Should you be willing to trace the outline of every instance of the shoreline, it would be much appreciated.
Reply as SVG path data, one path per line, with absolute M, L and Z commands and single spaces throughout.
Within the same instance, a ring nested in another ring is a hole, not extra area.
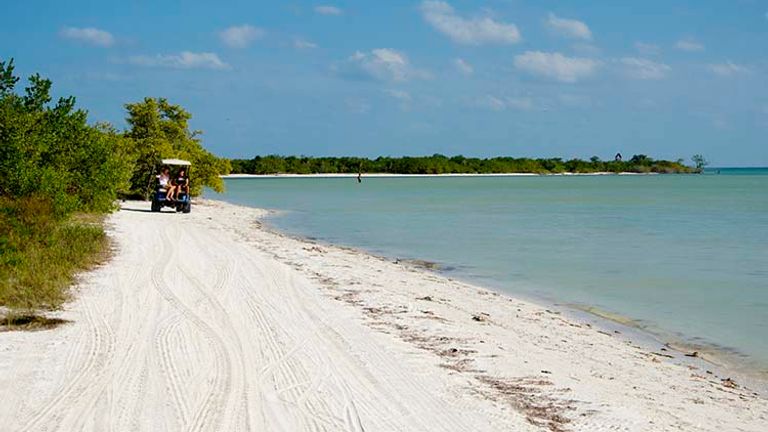
M 705 366 L 717 375 L 733 377 L 737 380 L 750 382 L 755 390 L 763 396 L 768 398 L 768 370 L 755 367 L 735 359 L 744 355 L 733 348 L 704 343 L 697 344 L 689 340 L 697 336 L 673 338 L 671 333 L 656 331 L 636 323 L 634 318 L 603 310 L 591 304 L 579 304 L 565 303 L 555 299 L 517 293 L 508 293 L 495 286 L 485 284 L 469 277 L 455 276 L 449 271 L 443 271 L 441 263 L 414 257 L 405 258 L 378 253 L 364 248 L 340 244 L 284 230 L 269 223 L 269 219 L 281 216 L 283 210 L 259 208 L 218 199 L 204 198 L 205 201 L 224 203 L 233 206 L 250 208 L 263 212 L 260 228 L 276 235 L 286 237 L 301 242 L 346 250 L 405 266 L 450 280 L 465 284 L 516 300 L 528 302 L 545 309 L 555 309 L 572 319 L 589 323 L 602 331 L 622 335 L 622 339 L 631 343 L 637 343 L 649 351 L 670 350 L 678 354 L 678 359 L 685 365 Z M 695 351 L 697 356 L 691 356 Z
M 663 175 L 659 173 L 645 173 L 623 172 L 618 173 L 610 172 L 595 172 L 593 173 L 547 173 L 543 174 L 535 173 L 455 173 L 433 174 L 403 174 L 381 173 L 363 173 L 361 178 L 415 178 L 438 177 L 518 177 L 567 176 L 648 176 Z M 297 174 L 279 173 L 277 174 L 233 174 L 221 175 L 220 177 L 226 179 L 269 178 L 356 178 L 359 174 L 351 173 L 334 173 Z M 670 175 L 681 174 L 687 175 L 691 173 L 676 173 Z
M 737 365 L 726 363 L 727 357 L 721 356 L 714 346 L 699 346 L 680 341 L 665 340 L 663 336 L 640 326 L 632 324 L 633 319 L 610 313 L 603 313 L 590 306 L 583 308 L 579 305 L 562 303 L 538 297 L 508 294 L 493 288 L 480 285 L 475 281 L 455 277 L 440 270 L 440 264 L 416 258 L 401 258 L 377 254 L 363 249 L 329 242 L 282 230 L 268 223 L 269 218 L 280 216 L 280 210 L 263 209 L 217 200 L 208 200 L 215 203 L 224 203 L 229 206 L 253 208 L 264 212 L 259 227 L 273 234 L 307 244 L 346 251 L 402 266 L 408 271 L 433 275 L 453 283 L 457 283 L 502 299 L 509 302 L 526 302 L 548 314 L 557 315 L 593 329 L 599 334 L 614 338 L 620 343 L 646 351 L 654 361 L 659 360 L 694 371 L 700 370 L 729 385 L 737 382 L 755 396 L 761 398 L 768 403 L 768 379 L 760 371 L 740 369 Z M 689 356 L 695 350 L 699 350 L 697 356 Z M 695 373 L 690 377 L 698 377 Z
M 752 383 L 754 389 L 764 397 L 768 397 L 768 370 L 737 360 L 744 355 L 733 348 L 718 346 L 713 343 L 695 343 L 691 340 L 698 337 L 691 335 L 686 339 L 686 335 L 675 338 L 672 334 L 642 326 L 634 318 L 603 310 L 591 304 L 579 304 L 565 303 L 555 299 L 517 293 L 508 293 L 497 287 L 486 285 L 469 277 L 456 276 L 443 269 L 441 263 L 421 259 L 417 257 L 402 258 L 378 253 L 358 247 L 339 244 L 284 230 L 269 223 L 269 219 L 281 216 L 282 210 L 266 209 L 231 203 L 225 200 L 205 198 L 205 201 L 226 203 L 228 205 L 251 208 L 264 212 L 261 221 L 261 228 L 276 235 L 287 237 L 302 242 L 346 250 L 399 264 L 448 279 L 453 280 L 508 297 L 529 302 L 546 309 L 554 309 L 575 320 L 587 322 L 603 331 L 619 334 L 627 341 L 638 344 L 650 351 L 673 350 L 684 364 L 702 366 L 708 365 L 708 369 L 719 375 L 732 377 L 741 382 L 747 381 Z M 690 356 L 695 352 L 697 356 Z
M 71 322 L 49 332 L 0 332 L 0 422 L 13 430 L 119 430 L 339 430 L 396 431 L 434 430 L 596 431 L 607 430 L 762 431 L 768 419 L 768 402 L 747 383 L 714 373 L 708 366 L 691 364 L 672 351 L 650 350 L 625 335 L 611 332 L 560 311 L 427 271 L 408 262 L 397 262 L 349 248 L 300 239 L 264 227 L 267 211 L 210 200 L 197 200 L 191 214 L 151 213 L 146 202 L 127 202 L 108 219 L 109 234 L 117 242 L 112 262 L 83 276 L 70 305 L 54 315 Z

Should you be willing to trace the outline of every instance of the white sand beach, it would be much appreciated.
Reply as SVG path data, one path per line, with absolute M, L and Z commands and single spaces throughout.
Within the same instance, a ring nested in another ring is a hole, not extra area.
M 265 211 L 212 201 L 199 201 L 190 214 L 149 213 L 149 203 L 129 202 L 107 220 L 116 250 L 111 262 L 83 276 L 65 310 L 54 315 L 70 322 L 55 329 L 31 332 L 0 332 L 0 430 L 7 431 L 247 431 L 768 431 L 768 401 L 747 382 L 730 379 L 700 359 L 691 359 L 670 349 L 641 346 L 626 337 L 546 307 L 447 278 L 405 262 L 395 262 L 346 248 L 319 244 L 270 231 L 260 224 Z

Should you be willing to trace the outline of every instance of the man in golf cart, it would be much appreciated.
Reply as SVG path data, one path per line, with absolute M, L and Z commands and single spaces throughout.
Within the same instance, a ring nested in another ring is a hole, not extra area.
M 152 198 L 151 212 L 159 212 L 164 207 L 172 207 L 178 212 L 189 213 L 191 210 L 191 201 L 189 193 L 190 180 L 188 175 L 189 171 L 190 162 L 178 159 L 164 159 L 161 161 L 163 165 L 159 175 L 155 176 L 156 186 Z M 176 175 L 172 174 L 172 168 L 176 168 Z

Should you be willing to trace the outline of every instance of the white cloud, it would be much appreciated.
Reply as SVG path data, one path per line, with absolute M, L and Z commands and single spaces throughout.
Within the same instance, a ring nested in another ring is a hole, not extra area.
M 314 8 L 314 11 L 319 14 L 324 15 L 334 15 L 338 16 L 343 14 L 343 11 L 339 8 L 334 6 L 328 5 L 319 5 Z
M 339 68 L 335 69 L 345 75 L 361 75 L 383 81 L 405 81 L 415 78 L 426 78 L 430 75 L 423 71 L 413 68 L 405 54 L 396 50 L 387 48 L 374 49 L 369 52 L 357 52 L 348 58 L 346 62 Z
M 389 90 L 385 90 L 385 93 L 394 98 L 405 102 L 409 101 L 413 100 L 412 99 L 411 95 L 407 92 L 402 90 L 398 90 L 390 89 Z
M 704 51 L 705 49 L 704 45 L 692 39 L 682 39 L 676 42 L 675 47 L 680 50 L 691 52 L 697 52 Z
M 147 67 L 160 67 L 184 69 L 228 69 L 231 67 L 222 61 L 216 53 L 202 52 L 197 53 L 195 52 L 184 51 L 178 54 L 174 54 L 149 56 L 143 55 L 128 57 L 127 62 L 135 65 Z
M 478 100 L 477 103 L 478 106 L 490 109 L 496 111 L 500 111 L 505 110 L 506 106 L 505 102 L 501 99 L 491 95 L 486 95 Z
M 736 64 L 730 61 L 725 62 L 727 63 L 715 64 L 711 64 L 708 66 L 711 72 L 718 75 L 723 76 L 729 76 L 742 75 L 751 73 L 751 69 L 745 66 Z
M 489 109 L 495 111 L 502 111 L 510 109 L 514 110 L 529 111 L 534 109 L 534 101 L 529 97 L 499 97 L 491 95 L 486 95 L 475 101 L 475 105 L 479 107 Z
M 410 111 L 411 107 L 412 97 L 408 92 L 401 90 L 390 89 L 383 91 L 391 97 L 399 101 L 399 108 L 404 111 Z
M 565 56 L 560 53 L 550 53 L 535 51 L 528 51 L 523 54 L 515 56 L 514 61 L 515 67 L 530 74 L 552 79 L 562 82 L 572 83 L 584 78 L 592 76 L 597 70 L 600 64 L 598 61 L 592 59 L 576 57 L 569 57 Z
M 665 64 L 652 61 L 647 59 L 632 57 L 625 57 L 618 60 L 625 68 L 626 74 L 632 78 L 646 80 L 656 80 L 665 78 L 667 73 L 671 70 L 671 67 Z
M 294 48 L 299 49 L 312 49 L 317 48 L 317 44 L 300 38 L 295 38 L 293 44 Z
M 465 18 L 457 15 L 455 11 L 448 3 L 441 1 L 428 0 L 421 3 L 421 10 L 423 17 L 427 23 L 459 44 L 478 45 L 489 43 L 511 44 L 518 43 L 521 39 L 520 32 L 515 24 L 498 22 L 489 17 L 481 17 Z
M 506 103 L 507 107 L 511 109 L 524 110 L 526 111 L 534 109 L 534 103 L 532 99 L 527 97 L 521 97 L 519 98 L 507 98 Z
M 78 41 L 97 46 L 104 47 L 109 47 L 113 45 L 115 40 L 112 34 L 104 30 L 93 28 L 85 28 L 67 27 L 61 30 L 60 35 L 65 38 Z
M 591 40 L 592 38 L 592 34 L 588 26 L 584 22 L 572 19 L 567 19 L 558 17 L 551 12 L 548 17 L 547 26 L 553 32 L 561 36 L 574 39 Z
M 459 58 L 455 58 L 453 62 L 455 68 L 461 73 L 465 75 L 471 75 L 475 72 L 473 66 L 463 59 Z
M 254 41 L 263 37 L 265 33 L 265 30 L 249 25 L 242 25 L 238 26 L 234 26 L 227 28 L 219 33 L 219 38 L 227 45 L 234 48 L 244 48 L 251 44 Z
M 640 42 L 635 42 L 635 48 L 640 54 L 648 56 L 653 55 L 658 55 L 661 53 L 661 49 L 658 45 Z

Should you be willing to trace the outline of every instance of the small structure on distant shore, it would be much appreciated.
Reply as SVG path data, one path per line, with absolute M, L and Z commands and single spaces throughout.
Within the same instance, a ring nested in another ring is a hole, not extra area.
M 615 156 L 615 161 L 619 162 L 623 160 L 621 153 L 617 153 Z

